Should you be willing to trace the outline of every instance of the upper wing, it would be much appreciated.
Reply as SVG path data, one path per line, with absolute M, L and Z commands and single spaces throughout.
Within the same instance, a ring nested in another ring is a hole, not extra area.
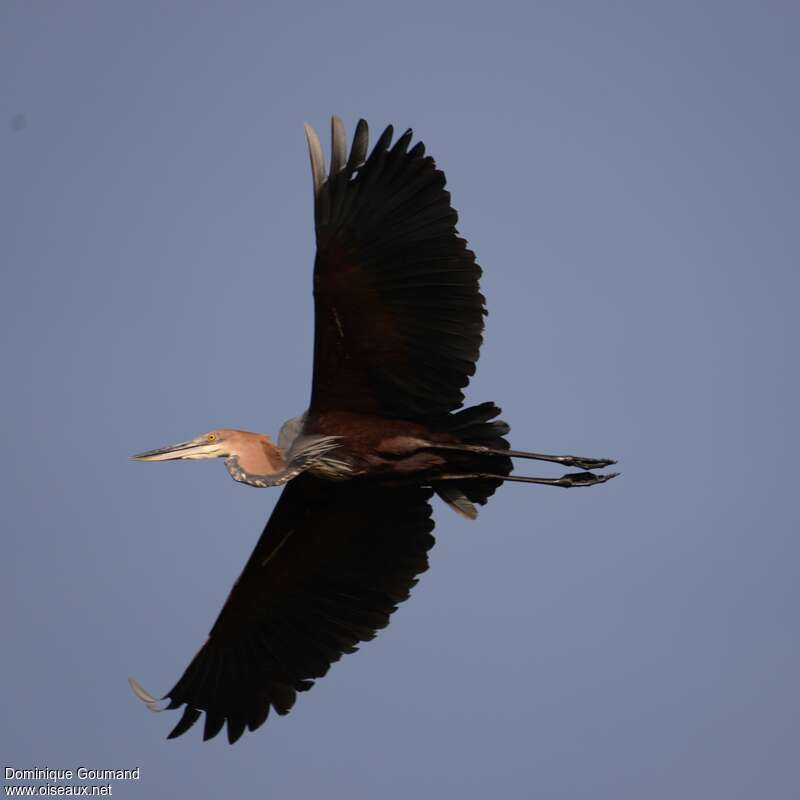
M 445 178 L 419 142 L 409 150 L 413 131 L 407 130 L 390 149 L 393 127 L 386 128 L 367 159 L 368 130 L 366 121 L 359 121 L 348 157 L 341 120 L 332 118 L 332 152 L 330 173 L 326 177 L 322 149 L 313 128 L 306 126 L 314 182 L 317 249 L 314 277 L 315 319 L 314 371 L 310 411 L 343 410 L 417 419 L 449 412 L 463 404 L 463 390 L 474 371 L 482 341 L 484 300 L 479 291 L 480 266 L 456 230 L 457 214 L 444 187 Z
M 389 488 L 353 481 L 328 483 L 305 473 L 291 481 L 284 490 L 253 553 L 232 590 L 208 638 L 170 693 L 168 709 L 187 704 L 184 714 L 168 737 L 180 736 L 206 711 L 204 740 L 215 736 L 227 720 L 229 742 L 237 741 L 246 726 L 253 731 L 266 720 L 270 707 L 285 715 L 295 703 L 296 692 L 310 688 L 343 653 L 355 652 L 357 643 L 374 638 L 376 630 L 386 626 L 397 605 L 408 597 L 417 575 L 428 568 L 427 551 L 433 546 L 430 490 L 417 487 Z

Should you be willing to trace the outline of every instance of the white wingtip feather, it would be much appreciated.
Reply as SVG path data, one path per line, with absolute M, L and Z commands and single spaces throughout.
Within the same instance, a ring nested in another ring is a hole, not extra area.
M 308 123 L 304 123 L 304 129 L 308 145 L 312 171 L 312 177 L 315 195 L 318 193 L 324 181 L 325 171 L 324 157 L 321 145 L 318 137 L 314 129 Z
M 344 166 L 347 159 L 347 147 L 345 127 L 340 117 L 333 114 L 331 121 L 331 158 L 330 175 L 334 177 Z
M 129 677 L 128 681 L 131 688 L 136 697 L 146 705 L 150 711 L 157 712 L 163 711 L 165 709 L 158 706 L 159 701 L 143 688 L 134 677 Z

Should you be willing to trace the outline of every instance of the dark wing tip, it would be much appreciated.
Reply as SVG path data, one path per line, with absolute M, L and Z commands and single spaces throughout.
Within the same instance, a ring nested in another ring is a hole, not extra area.
M 397 140 L 392 148 L 392 155 L 401 155 L 405 153 L 413 136 L 413 130 L 409 127 Z
M 206 716 L 203 734 L 203 741 L 207 741 L 217 735 L 225 724 L 225 718 L 224 714 L 206 711 Z
M 201 715 L 201 711 L 186 705 L 183 715 L 177 724 L 168 735 L 166 739 L 173 739 L 179 737 L 191 728 L 197 721 Z
M 238 715 L 234 716 L 229 716 L 227 720 L 227 736 L 229 744 L 234 744 L 242 735 L 246 726 L 245 720 L 241 716 Z
M 249 716 L 236 712 L 230 712 L 226 713 L 218 710 L 205 710 L 205 719 L 203 729 L 202 740 L 207 741 L 217 736 L 227 724 L 227 739 L 230 744 L 234 744 L 243 734 L 245 730 L 254 731 L 263 725 L 269 716 L 270 703 L 265 699 L 262 703 L 254 704 Z M 174 739 L 186 733 L 199 719 L 203 710 L 186 705 L 179 721 L 168 735 L 166 739 Z M 293 703 L 287 703 L 288 707 L 276 708 L 279 714 L 287 714 Z
M 369 134 L 368 123 L 362 117 L 357 124 L 352 143 L 349 157 L 347 162 L 346 169 L 351 172 L 358 168 L 365 162 L 368 150 Z
M 394 127 L 390 124 L 385 129 L 376 143 L 374 150 L 388 150 L 389 145 L 393 137 Z

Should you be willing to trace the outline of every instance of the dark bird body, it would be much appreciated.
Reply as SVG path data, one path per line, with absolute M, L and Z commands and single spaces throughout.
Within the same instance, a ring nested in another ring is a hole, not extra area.
M 286 484 L 263 533 L 205 642 L 176 685 L 167 694 L 168 708 L 186 707 L 170 738 L 182 734 L 205 712 L 204 738 L 215 736 L 226 722 L 230 742 L 263 724 L 270 711 L 287 714 L 300 691 L 307 690 L 334 662 L 381 629 L 428 565 L 427 552 L 433 544 L 430 500 L 435 493 L 461 515 L 471 518 L 505 480 L 570 487 L 594 485 L 614 477 L 587 471 L 614 463 L 610 460 L 513 451 L 504 437 L 510 431 L 493 402 L 460 409 L 482 343 L 484 299 L 479 290 L 480 267 L 458 232 L 443 174 L 408 130 L 392 145 L 392 127 L 386 128 L 368 157 L 367 124 L 360 120 L 348 154 L 341 122 L 333 117 L 331 169 L 326 176 L 321 147 L 314 131 L 306 125 L 314 187 L 317 254 L 314 270 L 315 333 L 312 393 L 308 411 L 283 425 L 276 445 L 265 435 L 221 428 L 186 442 L 134 456 L 141 461 L 222 457 L 233 479 L 257 487 Z M 552 462 L 584 470 L 555 479 L 510 475 L 516 457 Z M 131 679 L 135 693 L 156 711 L 157 701 Z

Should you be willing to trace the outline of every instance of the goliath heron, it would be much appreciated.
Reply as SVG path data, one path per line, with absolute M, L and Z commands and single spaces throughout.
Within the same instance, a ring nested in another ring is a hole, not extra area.
M 276 445 L 266 435 L 220 428 L 187 441 L 132 456 L 139 461 L 221 458 L 233 479 L 255 487 L 286 485 L 253 552 L 206 640 L 180 679 L 164 697 L 170 710 L 186 706 L 169 739 L 185 733 L 205 711 L 204 740 L 215 736 L 226 722 L 229 742 L 263 725 L 271 708 L 281 715 L 343 654 L 356 651 L 358 643 L 372 639 L 427 567 L 427 553 L 433 544 L 430 500 L 434 493 L 461 515 L 472 519 L 504 480 L 573 488 L 602 483 L 616 475 L 590 473 L 615 461 L 510 450 L 505 438 L 510 426 L 495 419 L 501 411 L 491 402 L 459 410 L 482 343 L 484 299 L 478 289 L 481 270 L 455 226 L 457 220 L 443 174 L 408 130 L 392 145 L 393 127 L 385 129 L 368 157 L 368 124 L 360 119 L 348 155 L 342 121 L 333 116 L 330 171 L 326 175 L 321 144 L 312 127 L 305 125 L 312 171 L 317 252 L 314 270 L 315 330 L 312 391 L 308 411 L 283 425 Z M 555 478 L 511 476 L 512 458 L 535 459 L 582 470 Z M 130 678 L 135 693 L 153 710 L 159 710 L 156 699 Z

